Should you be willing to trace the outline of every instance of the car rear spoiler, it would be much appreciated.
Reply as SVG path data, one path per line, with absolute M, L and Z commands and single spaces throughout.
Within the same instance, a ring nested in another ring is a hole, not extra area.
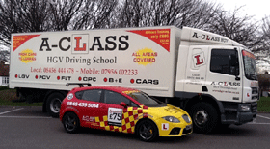
M 67 83 L 66 86 L 74 85 L 78 85 L 80 87 L 84 87 L 84 85 L 91 86 L 93 86 L 91 84 L 87 83 Z

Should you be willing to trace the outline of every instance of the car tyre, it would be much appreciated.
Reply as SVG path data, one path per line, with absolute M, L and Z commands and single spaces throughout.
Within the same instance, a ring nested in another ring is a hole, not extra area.
M 59 117 L 60 107 L 61 109 L 61 104 L 65 97 L 60 93 L 52 93 L 52 94 L 48 96 L 46 103 L 46 110 L 49 114 L 50 115 L 53 117 Z
M 156 139 L 158 135 L 158 129 L 154 123 L 152 121 L 148 120 L 144 120 L 140 122 L 136 128 L 137 128 L 136 133 L 139 137 L 142 140 L 148 142 L 152 141 Z
M 198 103 L 191 107 L 190 114 L 192 118 L 193 122 L 194 132 L 197 133 L 207 134 L 210 133 L 217 128 L 218 124 L 218 113 L 216 109 L 211 105 L 207 103 Z
M 72 112 L 69 112 L 65 114 L 63 118 L 63 124 L 65 129 L 67 133 L 72 134 L 73 134 L 77 133 L 80 126 L 79 119 L 76 114 Z

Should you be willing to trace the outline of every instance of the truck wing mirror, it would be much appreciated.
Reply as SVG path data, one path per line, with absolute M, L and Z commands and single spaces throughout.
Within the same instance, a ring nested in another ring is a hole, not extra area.
M 237 76 L 236 75 L 235 80 L 239 81 L 240 79 L 241 78 Z
M 229 73 L 236 76 L 236 78 L 239 74 L 239 64 L 237 56 L 237 52 L 236 54 L 230 54 L 229 57 L 229 67 L 230 71 L 229 69 L 230 72 Z M 240 79 L 239 76 L 238 78 Z

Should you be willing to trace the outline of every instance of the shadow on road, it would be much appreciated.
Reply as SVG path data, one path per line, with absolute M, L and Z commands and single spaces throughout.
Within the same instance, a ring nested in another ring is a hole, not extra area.
M 210 134 L 207 135 L 227 136 L 249 136 L 257 133 L 254 131 L 256 130 L 248 128 L 239 126 L 231 126 L 228 128 L 220 129 Z

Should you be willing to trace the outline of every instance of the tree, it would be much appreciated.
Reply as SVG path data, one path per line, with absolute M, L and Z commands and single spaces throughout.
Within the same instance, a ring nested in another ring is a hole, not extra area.
M 256 51 L 257 52 L 259 51 L 269 54 L 270 50 L 269 52 L 270 48 L 270 16 L 266 16 L 266 17 L 262 19 L 262 23 L 260 35 L 261 35 L 261 39 L 260 37 L 261 42 L 258 46 L 257 44 Z
M 77 20 L 76 16 L 79 16 L 80 12 L 84 10 L 87 5 L 85 4 L 89 4 L 90 0 L 89 2 L 84 0 L 57 0 L 53 2 L 49 2 L 49 7 L 48 12 L 50 15 L 49 19 L 48 17 L 48 23 L 49 21 L 51 28 L 49 29 L 53 31 L 57 31 L 68 30 L 69 28 L 73 29 L 70 24 L 71 24 L 72 20 Z
M 1 61 L 5 62 L 9 62 L 10 60 L 10 52 L 7 50 L 1 50 L 1 47 L 0 50 L 0 62 L 3 62 Z
M 115 15 L 114 12 L 113 14 L 114 10 L 118 4 L 118 0 L 95 0 L 91 1 L 85 0 L 87 1 L 83 4 L 84 8 L 80 11 L 72 21 L 70 25 L 71 29 L 73 30 L 77 30 L 82 29 L 87 30 L 97 28 L 111 28 L 112 17 L 113 19 Z
M 11 34 L 13 33 L 34 32 L 38 32 L 46 30 L 49 28 L 46 23 L 47 15 L 48 17 L 47 10 L 47 6 L 48 8 L 47 1 L 45 0 L 3 0 L 1 1 L 0 2 L 0 29 L 1 27 L 0 34 L 0 40 L 2 44 L 10 45 L 11 43 Z
M 118 14 L 119 21 L 119 27 L 136 27 L 151 26 L 155 26 L 174 25 L 178 27 L 184 26 L 197 27 L 202 28 L 204 24 L 208 23 L 210 19 L 219 8 L 220 6 L 213 3 L 208 3 L 201 0 L 143 0 L 125 0 L 118 10 L 122 13 Z
M 242 16 L 238 14 L 242 7 L 240 7 L 236 9 L 231 13 L 222 10 L 217 12 L 216 13 L 213 17 L 211 22 L 209 24 L 205 29 L 209 31 L 229 38 L 239 43 L 247 46 L 251 48 L 261 42 L 260 41 L 257 32 L 258 27 L 257 22 L 253 22 L 251 21 L 253 17 L 248 15 Z

